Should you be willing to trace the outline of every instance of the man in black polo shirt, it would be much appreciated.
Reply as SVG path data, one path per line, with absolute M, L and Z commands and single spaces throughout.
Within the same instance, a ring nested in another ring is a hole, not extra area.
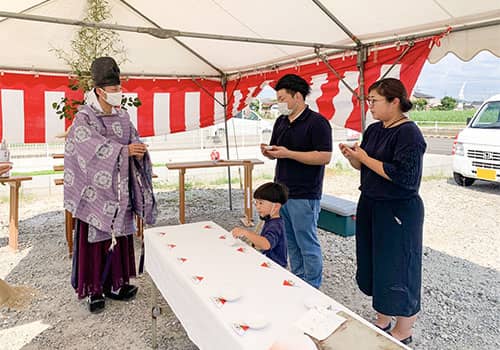
M 271 139 L 270 146 L 262 144 L 261 149 L 262 154 L 271 159 L 277 159 L 275 181 L 286 185 L 289 190 L 289 200 L 282 208 L 280 213 L 285 223 L 291 268 L 293 273 L 318 289 L 322 279 L 322 257 L 321 248 L 317 235 L 317 222 L 319 214 L 325 165 L 331 161 L 332 141 L 332 135 L 330 123 L 320 114 L 309 109 L 305 102 L 305 98 L 310 92 L 310 85 L 302 78 L 293 74 L 288 74 L 279 79 L 275 87 L 277 94 L 278 104 L 281 115 L 275 122 Z

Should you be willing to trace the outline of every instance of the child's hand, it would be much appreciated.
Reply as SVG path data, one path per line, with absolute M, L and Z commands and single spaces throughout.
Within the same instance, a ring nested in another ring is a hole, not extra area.
M 233 237 L 236 238 L 242 237 L 246 236 L 246 231 L 244 229 L 237 227 L 238 228 L 234 228 L 231 232 Z

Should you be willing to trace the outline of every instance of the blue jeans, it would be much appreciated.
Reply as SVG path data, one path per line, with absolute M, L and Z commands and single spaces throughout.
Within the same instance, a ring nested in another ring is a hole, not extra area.
M 291 269 L 294 274 L 304 280 L 311 285 L 317 288 L 321 285 L 322 277 L 322 269 L 323 265 L 321 247 L 317 235 L 317 224 L 320 208 L 320 200 L 308 199 L 289 199 L 281 209 L 280 214 L 284 221 L 285 225 Z

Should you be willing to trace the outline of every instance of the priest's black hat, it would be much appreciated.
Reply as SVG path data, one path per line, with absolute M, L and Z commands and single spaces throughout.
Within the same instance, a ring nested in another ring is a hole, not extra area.
M 91 65 L 91 73 L 95 86 L 100 87 L 120 85 L 120 70 L 116 62 L 113 58 L 109 57 L 99 57 L 94 60 Z

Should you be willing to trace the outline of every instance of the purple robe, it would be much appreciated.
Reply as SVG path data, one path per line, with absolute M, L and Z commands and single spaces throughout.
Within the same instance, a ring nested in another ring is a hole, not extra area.
M 94 106 L 84 105 L 76 115 L 66 139 L 64 163 L 64 208 L 72 213 L 74 217 L 89 224 L 88 241 L 93 243 L 111 239 L 113 233 L 115 237 L 125 236 L 136 232 L 134 212 L 144 218 L 146 224 L 153 224 L 156 218 L 157 210 L 151 182 L 152 166 L 148 153 L 140 160 L 128 156 L 128 144 L 141 142 L 127 112 L 119 109 L 113 109 L 112 115 L 104 115 Z

